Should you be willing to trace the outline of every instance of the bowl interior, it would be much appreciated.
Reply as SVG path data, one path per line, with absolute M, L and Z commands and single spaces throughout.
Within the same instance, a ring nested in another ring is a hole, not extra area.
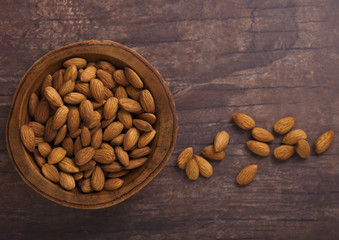
M 155 68 L 150 65 L 147 61 L 134 51 L 120 44 L 110 41 L 98 41 L 92 40 L 90 41 L 75 43 L 55 50 L 48 53 L 34 63 L 32 67 L 28 70 L 18 86 L 12 103 L 7 126 L 7 143 L 8 151 L 15 167 L 27 184 L 47 198 L 66 206 L 78 208 L 100 208 L 110 206 L 120 202 L 131 196 L 143 187 L 158 174 L 168 160 L 174 147 L 176 138 L 177 128 L 177 123 L 173 99 L 164 81 Z M 118 68 L 129 67 L 135 70 L 143 80 L 145 86 L 153 95 L 156 105 L 156 113 L 157 121 L 155 127 L 157 134 L 151 145 L 152 151 L 146 164 L 139 168 L 134 170 L 129 174 L 124 177 L 124 184 L 122 188 L 114 191 L 104 191 L 96 193 L 85 194 L 81 193 L 77 190 L 67 191 L 43 177 L 31 154 L 25 149 L 20 139 L 20 126 L 29 122 L 28 107 L 28 101 L 32 92 L 38 92 L 44 79 L 48 74 L 52 74 L 61 67 L 63 62 L 71 57 L 82 57 L 90 61 L 106 60 L 113 64 Z

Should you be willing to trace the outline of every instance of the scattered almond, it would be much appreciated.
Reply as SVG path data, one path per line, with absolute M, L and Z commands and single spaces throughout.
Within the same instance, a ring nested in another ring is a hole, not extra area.
M 255 177 L 257 173 L 258 167 L 257 165 L 249 165 L 240 171 L 236 178 L 236 182 L 240 185 L 243 186 L 247 185 L 251 183 Z
M 244 130 L 250 130 L 254 128 L 255 126 L 255 121 L 249 116 L 245 114 L 241 113 L 233 113 L 232 116 L 232 118 L 236 125 L 243 129 Z
M 252 134 L 253 138 L 259 141 L 264 142 L 270 142 L 274 140 L 274 136 L 268 131 L 266 129 L 260 128 L 255 127 L 255 128 L 252 129 Z
M 281 145 L 276 148 L 275 148 L 273 153 L 275 158 L 278 160 L 286 160 L 293 156 L 293 155 L 295 152 L 295 147 L 290 145 Z
M 225 151 L 216 152 L 214 148 L 214 145 L 210 145 L 206 147 L 205 147 L 201 152 L 202 155 L 207 158 L 211 160 L 221 160 L 225 158 Z
M 218 132 L 214 139 L 214 148 L 215 152 L 219 152 L 224 150 L 228 144 L 229 142 L 229 134 L 225 131 L 221 131 L 219 132 Z
M 186 165 L 185 170 L 186 174 L 189 179 L 193 181 L 193 180 L 197 180 L 199 176 L 199 167 L 195 159 L 193 158 L 189 160 Z
M 297 143 L 296 147 L 295 145 L 295 150 L 296 152 L 301 158 L 306 159 L 309 157 L 310 153 L 310 148 L 309 143 L 305 140 L 299 140 Z
M 270 151 L 269 145 L 268 144 L 253 140 L 248 140 L 246 144 L 250 151 L 257 155 L 262 156 L 264 157 L 269 155 Z
M 291 117 L 286 117 L 279 120 L 275 123 L 273 128 L 276 133 L 280 134 L 284 134 L 291 130 L 293 127 L 295 122 L 295 118 Z
M 300 140 L 306 139 L 307 137 L 306 133 L 302 130 L 301 129 L 297 129 L 290 132 L 283 138 L 282 143 L 290 145 L 294 145 L 295 144 Z
M 177 164 L 179 168 L 184 169 L 185 169 L 186 166 L 189 160 L 193 158 L 193 148 L 191 147 L 187 147 L 189 148 L 184 149 L 179 155 L 177 159 Z
M 204 158 L 197 155 L 193 155 L 193 159 L 197 162 L 199 169 L 200 174 L 205 177 L 208 178 L 212 176 L 213 174 L 213 168 L 209 162 L 205 159 Z
M 331 145 L 334 139 L 334 137 L 335 135 L 333 130 L 331 130 L 326 132 L 317 138 L 314 145 L 315 151 L 318 154 L 320 154 L 326 151 Z

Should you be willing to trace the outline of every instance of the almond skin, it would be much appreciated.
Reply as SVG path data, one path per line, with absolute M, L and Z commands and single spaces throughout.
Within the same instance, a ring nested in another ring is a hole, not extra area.
M 87 63 L 87 61 L 85 59 L 81 58 L 73 58 L 66 60 L 63 64 L 63 65 L 66 69 L 67 68 L 72 65 L 75 65 L 78 69 L 86 67 Z
M 52 86 L 52 83 L 53 79 L 51 75 L 50 74 L 46 76 L 42 84 L 41 89 L 41 97 L 44 97 L 45 88 L 49 86 Z
M 124 169 L 128 170 L 137 168 L 143 165 L 148 159 L 147 157 L 143 157 L 141 158 L 133 159 L 129 161 L 129 165 Z
M 28 108 L 29 106 L 29 115 L 32 117 L 34 117 L 35 110 L 39 102 L 38 96 L 34 93 L 32 93 L 30 98 L 29 101 Z
M 52 126 L 54 130 L 58 130 L 60 128 L 66 123 L 69 111 L 69 108 L 65 106 L 62 106 L 58 108 L 54 115 L 53 120 L 53 124 Z
M 126 98 L 122 98 L 120 99 L 119 100 L 119 106 L 123 109 L 129 112 L 134 113 L 138 113 L 142 111 L 142 108 L 140 104 L 136 101 L 132 99 Z
M 39 152 L 38 149 L 35 149 L 34 154 L 33 152 L 34 159 L 36 163 L 39 167 L 42 167 L 46 162 L 45 158 L 42 157 Z
M 233 113 L 232 116 L 232 118 L 236 125 L 244 130 L 250 130 L 254 128 L 255 126 L 255 121 L 249 116 L 245 114 L 241 113 Z
M 51 105 L 57 107 L 61 107 L 63 105 L 63 101 L 61 97 L 55 88 L 51 87 L 46 87 L 45 90 L 44 94 L 46 98 L 50 104 Z
M 194 160 L 193 158 L 189 160 L 186 165 L 185 170 L 186 174 L 189 179 L 193 181 L 198 179 L 199 175 L 199 167 L 195 159 Z
M 246 144 L 250 151 L 257 155 L 262 156 L 264 157 L 269 155 L 270 151 L 270 148 L 268 144 L 253 140 L 248 140 Z
M 156 134 L 156 130 L 151 130 L 153 131 L 146 132 L 142 134 L 139 138 L 138 143 L 138 148 L 141 148 L 147 146 L 154 138 Z
M 334 137 L 335 135 L 333 130 L 331 130 L 326 132 L 317 138 L 314 145 L 315 151 L 318 154 L 320 154 L 326 151 L 331 145 L 334 139 Z
M 281 145 L 276 148 L 275 148 L 273 153 L 275 158 L 278 160 L 286 160 L 293 156 L 293 155 L 295 152 L 295 148 L 294 146 L 286 145 Z
M 295 118 L 291 117 L 286 117 L 279 120 L 275 123 L 273 128 L 276 133 L 280 134 L 284 134 L 291 130 L 293 127 L 295 122 Z
M 150 113 L 144 113 L 140 114 L 136 117 L 139 119 L 146 121 L 152 125 L 156 122 L 156 116 L 154 114 Z
M 74 189 L 75 187 L 75 182 L 74 178 L 71 174 L 63 172 L 60 172 L 60 177 L 59 182 L 62 188 L 66 189 L 64 190 L 69 190 L 69 191 Z
M 75 181 L 79 181 L 79 180 L 83 179 L 83 172 L 76 172 L 78 173 L 74 173 L 73 176 Z
M 99 61 L 98 60 L 97 65 L 98 68 L 103 70 L 111 74 L 113 74 L 116 70 L 116 68 L 110 63 L 106 61 Z
M 113 74 L 113 77 L 114 81 L 120 85 L 124 86 L 125 87 L 129 85 L 129 83 L 126 77 L 124 70 L 118 69 L 120 70 L 116 70 Z
M 61 144 L 59 143 L 63 143 L 62 142 L 66 136 L 67 132 L 67 126 L 66 124 L 62 126 L 58 131 L 56 137 L 55 135 L 54 144 L 55 146 Z
M 45 163 L 41 168 L 42 173 L 45 177 L 51 181 L 56 183 L 59 182 L 60 178 L 60 175 L 57 169 L 54 165 L 49 164 Z
M 302 130 L 301 129 L 297 129 L 290 132 L 283 138 L 282 143 L 290 145 L 294 145 L 295 144 L 300 140 L 306 139 L 307 137 L 306 133 Z
M 95 148 L 93 149 L 97 149 L 101 146 L 102 142 L 102 129 L 100 128 L 96 130 L 93 134 L 91 138 L 91 147 Z
M 153 130 L 152 126 L 146 121 L 139 119 L 133 119 L 132 122 L 135 127 L 141 131 L 148 132 Z
M 258 167 L 257 165 L 249 165 L 240 171 L 236 178 L 236 181 L 239 185 L 244 186 L 250 184 L 255 177 L 257 173 Z
M 87 122 L 91 120 L 92 116 L 94 113 L 94 111 L 92 103 L 88 100 L 85 100 L 81 102 L 79 106 L 79 111 L 81 119 L 82 119 Z
M 98 77 L 102 82 L 104 86 L 111 90 L 116 87 L 116 84 L 114 80 L 113 79 L 112 74 L 101 69 L 100 69 L 98 70 L 97 71 L 97 75 Z
M 103 164 L 108 164 L 112 163 L 115 159 L 116 158 L 113 149 L 96 149 L 95 154 L 93 158 L 96 162 Z
M 80 139 L 81 129 L 80 128 L 78 129 L 74 132 L 73 133 L 69 132 L 68 131 L 68 136 L 72 138 L 76 138 L 79 137 Z
M 116 178 L 121 177 L 129 173 L 131 171 L 125 170 L 121 170 L 123 171 L 113 173 L 109 173 L 108 176 L 110 178 Z
M 201 175 L 207 178 L 211 177 L 213 174 L 213 168 L 211 164 L 205 159 L 204 158 L 197 155 L 194 155 L 193 158 L 197 163 L 199 168 L 199 171 Z
M 187 147 L 189 148 L 184 149 L 179 155 L 177 159 L 177 164 L 180 169 L 185 169 L 186 166 L 189 160 L 193 158 L 193 148 L 191 147 Z
M 42 137 L 44 136 L 44 132 L 45 126 L 38 122 L 32 121 L 28 123 L 28 127 L 29 125 L 33 130 L 35 137 Z
M 129 84 L 126 88 L 126 91 L 129 97 L 137 101 L 139 101 L 140 96 L 141 92 L 141 90 L 139 89 L 137 89 L 130 85 Z
M 74 91 L 75 86 L 75 82 L 71 80 L 68 81 L 63 83 L 63 84 L 58 91 L 59 91 L 60 96 L 63 97 L 67 94 L 68 94 Z
M 92 79 L 90 82 L 90 90 L 93 97 L 97 102 L 102 102 L 104 99 L 105 95 L 104 91 L 104 87 L 103 83 L 100 80 L 96 79 Z
M 252 129 L 252 134 L 253 138 L 259 141 L 264 142 L 270 142 L 274 140 L 274 136 L 268 131 L 267 130 L 262 128 L 257 128 L 257 127 Z
M 103 165 L 101 166 L 104 171 L 109 172 L 119 172 L 123 170 L 125 168 L 117 162 L 113 162 L 113 163 L 105 165 Z
M 62 146 L 66 151 L 66 155 L 69 157 L 73 156 L 74 147 L 74 143 L 72 139 L 73 138 L 67 137 L 63 140 L 62 145 Z
M 129 165 L 129 156 L 127 152 L 123 150 L 123 148 L 119 146 L 116 146 L 115 149 L 116 156 L 119 161 L 122 165 L 126 167 L 127 166 Z
M 95 153 L 95 149 L 91 147 L 87 147 L 78 151 L 75 156 L 75 163 L 79 166 L 85 165 L 87 163 L 92 159 Z
M 225 151 L 215 152 L 214 145 L 210 145 L 206 147 L 201 151 L 201 153 L 202 155 L 207 158 L 211 160 L 221 160 L 225 158 Z
M 144 88 L 143 87 L 143 83 L 142 81 L 136 72 L 130 68 L 125 68 L 125 74 L 128 81 L 132 86 L 138 89 Z
M 49 118 L 50 114 L 50 107 L 48 102 L 44 100 L 43 100 L 39 102 L 35 110 L 34 115 L 34 119 L 37 123 L 38 122 L 42 124 L 45 124 Z
M 93 189 L 91 185 L 91 179 L 89 178 L 85 179 L 83 179 L 79 181 L 78 180 L 78 185 L 82 192 L 84 193 L 88 193 L 93 192 Z
M 64 82 L 63 78 L 64 72 L 65 74 L 65 69 L 61 69 L 57 71 L 52 75 L 53 79 L 52 84 L 53 82 L 53 88 L 55 88 L 55 90 L 59 90 L 59 89 L 63 83 Z
M 63 171 L 67 173 L 75 173 L 79 172 L 79 169 L 75 164 L 73 160 L 67 157 L 64 158 L 64 159 L 57 164 L 58 168 Z
M 219 152 L 224 150 L 228 144 L 229 142 L 229 134 L 225 131 L 221 131 L 217 133 L 214 139 L 214 148 L 215 152 Z
M 140 158 L 145 156 L 151 153 L 152 149 L 149 147 L 147 146 L 142 148 L 138 148 L 134 149 L 131 153 L 130 151 L 130 157 L 133 158 Z
M 108 98 L 104 106 L 103 114 L 104 114 L 105 119 L 109 119 L 113 118 L 116 114 L 118 109 L 118 104 L 119 100 L 117 98 L 113 97 L 109 98 Z
M 149 90 L 142 90 L 141 95 L 140 93 L 140 98 L 139 98 L 141 105 L 145 112 L 154 113 L 155 111 L 155 105 L 153 97 Z
M 110 141 L 110 144 L 113 146 L 118 146 L 122 144 L 125 136 L 125 134 L 121 134 L 119 135 Z
M 127 92 L 126 91 L 124 87 L 120 86 L 118 86 L 115 91 L 115 93 L 114 93 L 116 98 L 119 99 L 124 98 L 128 98 Z
M 96 67 L 92 66 L 88 66 L 88 68 L 87 66 L 81 74 L 80 77 L 80 81 L 85 82 L 89 82 L 96 77 L 96 71 L 97 71 Z
M 84 94 L 76 92 L 72 92 L 68 93 L 66 96 L 65 95 L 63 99 L 65 103 L 73 105 L 77 105 L 81 103 L 84 100 L 86 100 L 86 96 Z
M 122 131 L 124 126 L 123 125 L 123 124 L 117 121 L 112 123 L 105 129 L 105 130 L 103 134 L 103 138 L 101 138 L 105 141 L 110 141 L 119 135 Z
M 48 163 L 50 164 L 54 164 L 59 162 L 63 160 L 63 159 L 66 155 L 66 150 L 64 150 L 64 149 L 60 147 L 55 147 L 57 148 L 53 148 L 48 156 Z
M 82 94 L 88 98 L 91 98 L 92 96 L 90 90 L 89 83 L 80 82 L 76 82 L 75 89 L 75 91 Z
M 69 110 L 67 121 L 67 125 L 70 132 L 72 133 L 79 129 L 80 123 L 80 115 L 79 111 L 77 107 L 71 107 Z
M 42 144 L 41 142 L 38 146 L 38 150 L 42 157 L 46 158 L 48 156 L 52 149 L 51 148 L 51 147 L 48 143 L 44 142 Z
M 55 138 L 58 132 L 58 131 L 53 129 L 53 117 L 50 117 L 47 122 L 45 127 L 44 138 L 46 142 L 52 142 Z
M 135 128 L 130 128 L 126 133 L 126 134 L 124 138 L 123 145 L 123 149 L 126 151 L 131 150 L 137 143 L 139 139 L 139 135 L 140 137 L 139 131 Z
M 128 112 L 122 109 L 120 109 L 117 113 L 117 119 L 123 124 L 125 129 L 127 129 L 131 128 L 133 124 L 132 120 L 132 116 L 131 113 Z
M 110 191 L 118 189 L 123 185 L 124 181 L 122 179 L 118 178 L 111 178 L 113 179 L 109 179 L 105 181 L 104 190 Z
M 96 166 L 92 174 L 91 181 L 91 185 L 93 189 L 93 190 L 97 191 L 101 191 L 104 187 L 105 183 L 105 178 L 104 173 L 100 166 Z
M 64 74 L 64 82 L 66 82 L 70 81 L 75 82 L 77 78 L 78 75 L 77 68 L 74 64 L 69 66 L 68 66 Z
M 84 173 L 84 178 L 89 178 L 87 177 L 91 176 L 92 172 L 87 171 L 90 170 L 94 170 L 94 167 L 97 165 L 95 161 L 94 160 L 90 160 L 90 161 L 83 165 L 79 166 L 79 171 L 83 171 Z
M 309 157 L 310 153 L 310 148 L 309 143 L 305 140 L 299 140 L 297 143 L 296 147 L 295 145 L 295 150 L 296 152 L 301 158 L 306 159 Z
M 89 146 L 91 142 L 91 135 L 89 129 L 87 127 L 83 127 L 81 133 L 80 137 L 82 146 L 85 147 Z
M 35 137 L 33 129 L 27 125 L 23 125 L 20 130 L 21 136 L 21 138 L 22 142 L 28 151 L 33 152 L 35 151 L 35 145 L 36 145 L 35 141 Z

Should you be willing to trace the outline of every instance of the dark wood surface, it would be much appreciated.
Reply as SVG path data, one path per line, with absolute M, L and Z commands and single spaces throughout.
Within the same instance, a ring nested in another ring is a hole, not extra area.
M 335 0 L 286 0 L 174 1 L 170 0 L 138 1 L 127 0 L 109 1 L 36 1 L 6 1 L 1 1 L 0 14 L 0 122 L 1 145 L 0 178 L 0 239 L 251 239 L 339 239 L 339 142 L 336 138 L 333 145 L 325 154 L 302 160 L 295 156 L 284 163 L 276 162 L 272 156 L 264 158 L 255 157 L 246 148 L 245 143 L 249 138 L 249 133 L 238 129 L 230 120 L 232 112 L 245 112 L 252 116 L 260 127 L 271 129 L 275 121 L 289 114 L 297 119 L 295 127 L 305 129 L 311 143 L 324 131 L 332 129 L 339 134 L 339 65 L 339 2 Z M 178 141 L 171 159 L 159 175 L 141 191 L 121 204 L 101 210 L 78 210 L 61 206 L 42 197 L 24 183 L 10 162 L 5 145 L 5 127 L 12 97 L 21 78 L 30 65 L 48 51 L 73 42 L 89 39 L 106 39 L 120 42 L 137 51 L 159 70 L 173 93 L 179 120 Z M 183 171 L 176 167 L 176 158 L 182 149 L 192 145 L 196 153 L 211 142 L 215 133 L 222 129 L 229 131 L 231 138 L 226 158 L 219 162 L 213 162 L 214 174 L 209 180 L 201 178 L 193 183 L 187 180 Z M 240 188 L 233 183 L 240 168 L 253 163 L 260 165 L 257 176 L 250 186 Z M 279 145 L 281 139 L 278 135 L 271 148 Z

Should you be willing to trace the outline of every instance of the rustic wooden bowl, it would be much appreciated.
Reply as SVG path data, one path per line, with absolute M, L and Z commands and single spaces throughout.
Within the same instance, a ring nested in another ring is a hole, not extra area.
M 112 41 L 103 41 L 91 40 L 71 44 L 52 51 L 43 56 L 31 66 L 22 79 L 16 91 L 12 102 L 7 124 L 6 134 L 7 148 L 11 159 L 15 167 L 25 182 L 36 191 L 45 197 L 62 205 L 75 208 L 88 209 L 95 209 L 102 208 L 114 205 L 128 198 L 137 192 L 149 183 L 161 170 L 169 159 L 175 145 L 177 133 L 177 120 L 173 98 L 163 79 L 157 70 L 139 54 L 123 45 Z M 62 64 L 66 59 L 79 56 L 85 58 L 90 61 L 102 60 L 106 60 L 112 63 L 119 68 L 124 67 L 130 67 L 136 71 L 142 79 L 146 88 L 148 88 L 153 95 L 156 105 L 156 110 L 157 122 L 155 127 L 157 134 L 152 144 L 152 152 L 147 163 L 140 168 L 133 171 L 124 178 L 124 184 L 122 188 L 114 191 L 104 191 L 96 193 L 84 194 L 80 192 L 76 189 L 72 191 L 66 191 L 56 184 L 51 182 L 41 175 L 40 169 L 36 164 L 31 153 L 26 150 L 20 140 L 20 126 L 29 121 L 28 107 L 28 101 L 31 94 L 38 91 L 45 76 L 54 72 L 58 69 L 62 67 Z

